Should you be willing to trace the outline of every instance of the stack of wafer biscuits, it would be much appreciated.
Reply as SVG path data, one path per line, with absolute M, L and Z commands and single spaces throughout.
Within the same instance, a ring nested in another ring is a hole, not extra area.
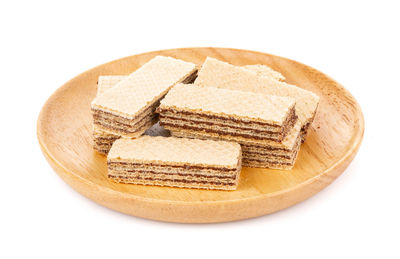
M 160 115 L 160 124 L 171 132 L 173 136 L 182 137 L 208 139 L 232 141 L 242 144 L 243 150 L 243 165 L 253 167 L 264 167 L 284 169 L 289 169 L 293 166 L 299 147 L 300 137 L 299 139 L 300 123 L 296 124 L 297 118 L 295 111 L 295 100 L 292 98 L 225 89 L 220 88 L 178 84 L 166 95 L 157 111 Z
M 173 87 L 176 83 L 183 82 L 193 81 L 197 71 L 195 64 L 176 59 L 169 57 L 157 56 L 145 64 L 133 73 L 119 81 L 116 85 L 98 95 L 92 102 L 91 106 L 92 110 L 94 129 L 95 148 L 101 152 L 106 153 L 110 147 L 110 143 L 119 137 L 134 138 L 141 135 L 156 122 L 156 115 L 154 112 L 160 101 L 172 86 Z M 100 78 L 103 86 L 99 88 L 102 92 L 106 84 L 119 79 L 109 78 Z
M 286 83 L 283 75 L 267 66 L 258 64 L 239 67 L 211 58 L 207 58 L 197 76 L 196 65 L 191 63 L 169 57 L 157 56 L 128 76 L 99 76 L 97 95 L 92 104 L 94 148 L 100 152 L 108 154 L 108 177 L 116 182 L 204 189 L 233 190 L 237 188 L 241 166 L 281 169 L 291 169 L 295 163 L 299 149 L 317 109 L 319 98 L 313 93 Z M 141 136 L 145 131 L 150 135 L 163 135 L 169 137 Z M 159 116 L 161 126 L 152 126 L 157 120 Z
M 194 84 L 202 86 L 212 86 L 234 90 L 249 91 L 257 93 L 291 97 L 296 100 L 296 113 L 301 123 L 302 139 L 304 140 L 309 126 L 312 122 L 314 118 L 319 101 L 319 97 L 312 92 L 299 88 L 299 87 L 282 82 L 267 76 L 263 76 L 256 72 L 252 71 L 247 68 L 240 67 L 208 57 L 203 64 L 194 83 Z
M 228 190 L 235 190 L 238 184 L 241 167 L 241 149 L 239 144 L 230 142 L 168 137 L 157 137 L 143 136 L 136 139 L 127 139 L 121 138 L 114 143 L 107 157 L 108 171 L 108 177 L 117 182 L 151 185 L 192 188 Z

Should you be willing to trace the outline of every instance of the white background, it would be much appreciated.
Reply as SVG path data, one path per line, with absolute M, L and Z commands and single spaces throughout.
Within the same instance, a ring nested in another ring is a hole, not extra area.
M 400 228 L 399 199 L 400 195 L 399 142 L 399 73 L 400 67 L 399 10 L 394 1 L 327 2 L 321 1 L 268 2 L 264 1 L 168 1 L 152 2 L 144 0 L 120 2 L 48 1 L 0 1 L 1 132 L 2 136 L 0 198 L 0 258 L 81 258 L 152 257 L 165 258 L 173 257 L 202 258 L 216 257 L 316 258 L 399 258 Z M 290 58 L 315 67 L 343 84 L 358 100 L 363 110 L 366 123 L 365 137 L 359 152 L 352 164 L 336 181 L 314 197 L 283 211 L 259 218 L 224 224 L 194 225 L 174 224 L 150 221 L 121 214 L 102 207 L 80 195 L 62 181 L 50 167 L 42 155 L 36 137 L 36 121 L 41 107 L 49 96 L 61 85 L 78 74 L 100 64 L 122 57 L 153 50 L 195 46 L 207 46 L 241 48 L 265 52 Z

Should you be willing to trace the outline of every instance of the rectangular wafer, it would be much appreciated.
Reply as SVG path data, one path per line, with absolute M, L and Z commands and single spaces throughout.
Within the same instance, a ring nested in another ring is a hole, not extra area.
M 155 117 L 154 111 L 157 106 L 159 101 L 168 91 L 172 87 L 176 84 L 192 77 L 197 71 L 195 64 L 172 58 L 171 57 L 157 56 L 148 62 L 110 89 L 95 98 L 91 103 L 93 117 L 95 126 L 106 131 L 111 131 L 125 137 L 135 137 L 142 128 L 149 124 Z
M 181 138 L 167 137 L 157 137 L 143 136 L 136 139 L 119 139 L 115 141 L 107 157 L 108 173 L 108 177 L 117 182 L 150 185 L 155 185 L 176 187 L 208 189 L 233 190 L 237 188 L 241 167 L 241 149 L 239 144 L 230 142 Z
M 203 131 L 230 136 L 233 140 L 236 137 L 260 140 L 269 140 L 282 141 L 293 126 L 297 118 L 295 114 L 295 103 L 294 98 L 267 95 L 248 92 L 231 90 L 212 87 L 202 87 L 184 84 L 178 84 L 166 95 L 157 111 L 160 115 L 160 122 L 161 126 L 168 126 L 197 131 Z
M 120 135 L 109 130 L 105 130 L 93 124 L 93 145 L 94 149 L 103 154 L 107 154 L 115 140 L 121 137 Z M 118 83 L 128 77 L 127 75 L 103 75 L 99 77 L 97 83 L 97 92 L 96 97 L 102 94 L 113 87 Z M 141 135 L 145 132 L 148 127 L 150 127 L 153 122 L 152 120 L 151 122 L 141 128 L 137 132 L 137 136 Z
M 293 98 L 276 96 L 211 87 L 178 84 L 170 90 L 157 109 L 160 119 L 160 125 L 169 130 L 173 136 L 191 138 L 233 141 L 242 145 L 243 165 L 251 167 L 263 167 L 279 169 L 292 169 L 300 146 L 300 134 L 301 124 L 295 114 L 295 102 Z
M 120 135 L 111 131 L 102 129 L 94 125 L 93 128 L 93 145 L 94 149 L 101 153 L 106 154 L 108 153 L 112 145 L 115 140 L 120 138 Z M 112 88 L 118 83 L 128 77 L 127 75 L 105 75 L 103 76 L 99 76 L 98 80 L 97 91 L 97 96 Z M 143 134 L 153 136 L 170 136 L 170 132 L 161 127 L 158 123 L 154 124 L 156 120 L 152 120 L 137 131 L 137 137 Z M 152 123 L 154 125 L 151 127 Z
M 243 157 L 242 164 L 243 166 L 290 170 L 294 166 L 301 143 L 301 135 L 300 133 L 301 125 L 298 120 L 296 123 L 282 142 L 278 142 L 269 140 L 264 141 L 239 138 L 233 138 L 229 136 L 201 131 L 197 131 L 168 126 L 163 126 L 170 131 L 172 136 L 178 137 L 202 139 L 220 140 L 237 142 L 241 145 Z
M 208 57 L 203 64 L 194 83 L 201 86 L 211 86 L 236 90 L 249 91 L 259 93 L 291 97 L 296 100 L 296 113 L 302 125 L 302 135 L 305 137 L 308 128 L 314 118 L 319 101 L 319 97 L 312 92 L 299 88 L 299 87 L 275 80 L 265 76 L 261 76 L 255 72 L 242 67 L 235 66 L 231 64 L 209 57 Z

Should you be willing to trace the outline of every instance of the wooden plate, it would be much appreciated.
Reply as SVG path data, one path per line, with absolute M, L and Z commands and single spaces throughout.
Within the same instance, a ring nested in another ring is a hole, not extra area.
M 303 64 L 284 58 L 253 51 L 217 48 L 187 48 L 151 52 L 128 57 L 99 66 L 77 76 L 58 89 L 48 100 L 42 109 L 38 119 L 37 132 L 39 143 L 46 158 L 62 179 L 83 195 L 106 207 L 131 215 L 157 220 L 175 222 L 199 223 L 231 221 L 265 215 L 291 206 L 315 194 L 328 185 L 344 171 L 354 157 L 362 140 L 364 129 L 364 122 L 361 110 L 355 99 L 344 87 L 319 71 Z M 156 55 L 165 55 L 201 64 L 208 55 L 237 65 L 256 64 L 266 64 L 279 71 L 287 78 L 287 82 L 292 83 L 312 91 L 322 97 L 317 114 L 306 141 L 302 146 L 294 169 L 290 171 L 271 170 L 254 168 L 243 168 L 239 186 L 236 191 L 214 191 L 145 186 L 113 183 L 107 179 L 106 157 L 93 151 L 91 143 L 91 122 L 90 103 L 95 95 L 98 75 L 128 74 Z

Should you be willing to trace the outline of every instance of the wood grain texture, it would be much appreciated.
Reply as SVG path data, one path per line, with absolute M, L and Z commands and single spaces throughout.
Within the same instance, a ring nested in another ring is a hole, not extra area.
M 135 216 L 157 220 L 174 222 L 199 223 L 231 221 L 265 215 L 291 206 L 315 194 L 332 182 L 344 171 L 354 157 L 361 143 L 364 130 L 364 121 L 360 107 L 350 93 L 332 79 L 313 68 L 291 60 L 263 53 L 244 50 L 216 48 L 186 48 L 151 52 L 128 57 L 96 67 L 75 77 L 57 90 L 48 100 L 40 113 L 37 126 L 37 134 L 42 151 L 49 162 L 62 179 L 83 195 L 106 207 Z M 243 168 L 238 189 L 232 192 L 185 189 L 119 184 L 107 180 L 106 157 L 92 150 L 90 103 L 96 93 L 96 83 L 99 75 L 113 75 L 128 74 L 142 65 L 156 55 L 165 55 L 200 64 L 209 56 L 238 65 L 265 64 L 280 72 L 286 77 L 286 81 L 312 91 L 320 96 L 321 100 L 315 120 L 311 127 L 306 141 L 302 146 L 296 164 L 292 170 L 286 171 L 251 168 Z

